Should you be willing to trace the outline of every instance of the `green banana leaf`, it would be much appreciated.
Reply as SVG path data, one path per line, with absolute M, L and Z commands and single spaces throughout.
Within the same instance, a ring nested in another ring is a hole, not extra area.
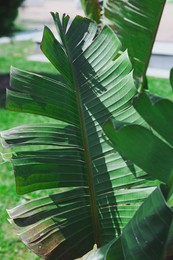
M 74 259 L 82 256 L 92 249 L 95 243 L 100 247 L 119 237 L 125 227 L 143 202 L 153 191 L 159 182 L 148 179 L 148 174 L 136 166 L 114 149 L 102 130 L 105 121 L 114 115 L 119 121 L 123 120 L 130 123 L 145 124 L 140 115 L 131 104 L 133 97 L 137 94 L 132 75 L 132 67 L 126 51 L 119 55 L 121 46 L 120 42 L 111 29 L 105 26 L 101 32 L 97 34 L 97 24 L 89 19 L 77 16 L 68 28 L 69 17 L 64 15 L 61 20 L 56 12 L 53 16 L 60 40 L 59 42 L 46 26 L 41 45 L 42 50 L 61 76 L 58 80 L 12 68 L 11 74 L 11 84 L 8 90 L 7 107 L 11 110 L 38 114 L 53 118 L 52 123 L 20 126 L 1 133 L 3 147 L 12 149 L 11 160 L 14 170 L 17 193 L 22 194 L 42 189 L 61 188 L 66 190 L 45 197 L 36 199 L 20 205 L 13 209 L 9 210 L 10 221 L 22 241 L 34 252 L 45 259 Z
M 165 243 L 167 240 L 169 235 L 169 231 L 172 223 L 173 216 L 173 212 L 167 205 L 164 195 L 165 191 L 165 187 L 163 185 L 162 187 L 158 186 L 148 198 L 144 202 L 138 210 L 134 216 L 125 227 L 122 232 L 119 238 L 113 240 L 108 244 L 83 258 L 86 260 L 90 259 L 95 260 L 107 259 L 112 260 L 117 259 L 122 260 L 126 260 L 130 259 L 135 260 L 145 259 L 150 260 L 163 260 L 165 256 Z
M 160 20 L 166 0 L 145 0 L 141 1 L 137 0 L 131 0 L 127 1 L 121 0 L 104 0 L 102 6 L 102 10 L 100 19 L 102 19 L 103 24 L 109 24 L 113 29 L 122 43 L 122 49 L 123 51 L 128 48 L 128 52 L 134 69 L 134 75 L 138 85 L 145 79 L 146 72 L 149 62 L 153 45 L 156 35 Z M 95 18 L 95 12 L 87 6 L 90 6 L 90 1 L 86 0 L 82 0 L 84 8 L 86 15 L 97 21 L 98 21 L 97 14 Z M 99 3 L 96 0 L 92 3 Z
M 122 152 L 126 157 L 148 173 L 151 178 L 156 179 L 156 178 L 170 186 L 171 189 L 173 182 L 173 159 L 173 147 L 172 149 L 173 141 L 173 123 L 173 103 L 170 101 L 165 99 L 161 99 L 155 103 L 144 93 L 143 93 L 133 100 L 133 106 L 146 122 L 150 125 L 151 129 L 148 129 L 141 125 L 135 124 L 127 124 L 124 122 L 119 122 L 115 120 L 108 120 L 104 127 L 105 131 L 114 145 L 118 151 Z
M 173 135 L 172 137 L 173 129 L 173 104 L 170 100 L 162 99 L 161 98 L 154 102 L 144 92 L 133 100 L 133 105 L 136 110 L 147 123 L 150 127 L 150 129 L 138 124 L 132 124 L 124 122 L 120 122 L 115 119 L 107 121 L 104 126 L 104 130 L 111 141 L 113 146 L 125 157 L 149 174 L 151 179 L 156 179 L 166 184 L 166 188 L 164 194 L 167 203 L 172 210 L 173 204 Z M 171 222 L 169 228 L 168 237 L 166 242 L 164 255 L 173 256 L 173 222 Z M 167 219 L 167 215 L 165 215 L 164 220 L 166 223 Z M 161 258 L 153 258 L 157 260 Z

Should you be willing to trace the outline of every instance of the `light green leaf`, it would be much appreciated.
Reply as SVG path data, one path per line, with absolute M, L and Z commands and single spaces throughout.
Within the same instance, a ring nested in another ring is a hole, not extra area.
M 67 84 L 58 81 L 44 76 L 38 75 L 20 70 L 12 67 L 11 72 L 11 77 L 10 88 L 8 89 L 8 93 L 7 108 L 14 111 L 28 112 L 30 113 L 39 114 L 68 122 L 73 124 L 78 125 L 79 123 L 77 116 L 77 108 L 74 99 L 75 98 L 74 93 Z M 22 89 L 21 86 L 21 81 L 22 83 Z M 68 110 L 68 113 L 65 112 Z M 57 93 L 59 93 L 57 97 Z

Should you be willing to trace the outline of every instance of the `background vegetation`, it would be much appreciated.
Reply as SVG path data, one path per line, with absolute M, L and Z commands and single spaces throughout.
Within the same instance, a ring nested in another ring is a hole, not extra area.
M 0 0 L 0 25 L 1 23 L 0 30 L 0 36 L 8 35 L 12 33 L 14 30 L 14 22 L 16 18 L 18 13 L 18 9 L 20 5 L 21 5 L 24 0 L 4 0 L 6 1 Z

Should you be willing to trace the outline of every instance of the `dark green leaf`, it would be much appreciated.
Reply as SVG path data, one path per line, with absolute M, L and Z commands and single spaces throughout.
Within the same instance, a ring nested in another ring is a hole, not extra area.
M 116 259 L 127 260 L 131 259 L 136 260 L 144 259 L 151 260 L 160 260 L 164 259 L 165 251 L 165 245 L 166 245 L 173 218 L 173 212 L 167 205 L 162 191 L 159 186 L 144 202 L 138 210 L 134 216 L 129 222 L 123 230 L 122 233 L 118 239 L 115 239 L 105 246 L 90 254 L 84 259 L 100 260 L 105 259 L 112 260 Z
M 127 1 L 121 0 L 105 0 L 103 9 L 104 15 L 102 16 L 106 19 L 102 22 L 110 24 L 121 41 L 123 46 L 123 50 L 128 49 L 129 55 L 132 62 L 133 67 L 136 80 L 140 82 L 145 76 L 151 54 L 152 49 L 155 38 L 164 6 L 166 0 L 144 0 L 146 1 L 132 0 Z
M 152 179 L 157 179 L 170 185 L 173 185 L 173 150 L 171 147 L 156 136 L 149 130 L 139 125 L 127 125 L 120 123 L 115 120 L 110 120 L 105 124 L 104 129 L 107 135 L 110 139 L 114 147 L 119 151 L 127 158 L 137 165 L 150 175 Z
M 135 108 L 138 112 L 151 127 L 157 132 L 171 145 L 173 145 L 173 123 L 172 125 L 173 119 L 173 112 L 172 114 L 173 108 L 173 104 L 171 101 L 164 99 L 160 99 L 155 102 L 151 101 L 147 95 L 143 93 L 138 97 L 134 100 L 133 104 Z
M 170 72 L 170 80 L 171 86 L 173 89 L 173 67 Z

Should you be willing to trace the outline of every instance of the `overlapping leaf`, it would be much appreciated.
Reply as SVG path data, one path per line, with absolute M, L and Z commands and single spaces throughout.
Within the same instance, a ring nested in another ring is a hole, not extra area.
M 113 29 L 119 38 L 122 43 L 122 49 L 124 50 L 128 48 L 128 52 L 133 66 L 136 80 L 142 81 L 145 76 L 151 54 L 152 49 L 155 38 L 164 6 L 166 0 L 155 0 L 151 1 L 147 0 L 142 1 L 136 0 L 131 0 L 127 1 L 121 0 L 103 0 L 102 14 L 103 12 L 102 19 L 104 24 L 109 24 Z M 96 20 L 93 10 L 85 7 L 86 14 Z M 85 2 L 85 6 L 88 7 L 90 2 L 87 0 L 81 2 Z
M 110 243 L 83 258 L 87 260 L 91 259 L 94 260 L 101 259 L 99 260 L 105 259 L 114 260 L 114 259 L 129 260 L 127 259 L 139 260 L 144 258 L 150 260 L 163 260 L 166 255 L 165 249 L 165 245 L 168 238 L 172 222 L 173 216 L 173 211 L 167 206 L 166 201 L 164 196 L 165 190 L 165 186 L 158 187 L 144 202 L 133 217 L 125 227 L 122 233 L 118 239 L 113 239 Z
M 68 29 L 69 17 L 65 16 L 60 20 L 58 14 L 53 14 L 54 19 L 61 42 L 57 40 L 49 29 L 45 28 L 41 47 L 44 53 L 62 76 L 62 81 L 55 80 L 16 69 L 12 69 L 11 76 L 11 85 L 8 91 L 7 107 L 11 110 L 34 113 L 51 117 L 57 120 L 50 124 L 22 126 L 11 130 L 2 132 L 4 146 L 15 149 L 11 159 L 15 173 L 16 183 L 18 193 L 22 194 L 36 190 L 63 187 L 69 189 L 68 191 L 44 198 L 39 199 L 20 206 L 9 211 L 11 222 L 17 230 L 18 234 L 25 244 L 39 255 L 47 259 L 73 259 L 81 256 L 91 249 L 94 244 L 103 245 L 120 234 L 122 229 L 129 221 L 144 200 L 153 190 L 154 183 L 146 179 L 146 173 L 115 151 L 103 134 L 102 127 L 104 122 L 113 115 L 119 120 L 141 123 L 141 117 L 131 105 L 131 101 L 136 93 L 132 76 L 132 68 L 126 51 L 119 55 L 121 44 L 110 28 L 106 26 L 97 36 L 97 24 L 87 19 L 77 16 Z M 27 152 L 25 146 L 31 146 Z
M 173 158 L 173 151 L 172 147 L 173 143 L 173 137 L 172 135 L 173 127 L 172 123 L 173 119 L 172 113 L 173 109 L 173 103 L 170 101 L 165 99 L 161 99 L 155 103 L 152 102 L 147 95 L 143 93 L 138 97 L 134 100 L 133 105 L 143 118 L 152 128 L 156 132 L 147 129 L 143 126 L 135 124 L 127 124 L 123 123 L 121 124 L 115 120 L 111 121 L 110 119 L 105 125 L 104 128 L 107 134 L 118 150 L 122 152 L 125 156 L 148 173 L 152 178 L 157 179 L 171 186 L 173 177 L 172 175 L 173 163 L 172 156 Z
M 133 105 L 138 112 L 151 128 L 149 129 L 141 125 L 122 122 L 117 121 L 116 119 L 107 121 L 104 127 L 106 133 L 111 141 L 113 146 L 127 158 L 137 165 L 146 172 L 148 173 L 151 179 L 157 179 L 166 184 L 166 188 L 163 193 L 168 204 L 172 209 L 173 187 L 173 147 L 172 149 L 173 141 L 173 135 L 172 137 L 173 127 L 172 123 L 173 119 L 172 115 L 173 109 L 173 104 L 171 101 L 161 98 L 154 102 L 147 95 L 143 93 L 133 100 Z M 162 254 L 158 255 L 150 259 L 163 259 L 163 254 L 168 255 L 172 255 L 173 227 L 171 217 L 167 236 L 162 243 L 165 246 Z M 159 217 L 166 223 L 168 219 L 168 215 L 166 214 Z M 156 239 L 153 233 L 149 240 L 152 244 Z M 143 249 L 145 255 L 146 253 L 145 246 L 140 245 Z M 155 228 L 159 229 L 160 226 L 157 222 Z M 155 221 L 158 217 L 155 215 Z M 156 199 L 153 203 L 157 203 Z M 126 232 L 126 227 L 123 231 Z M 154 248 L 157 248 L 158 243 Z M 151 246 L 147 241 L 149 247 Z M 153 206 L 151 210 L 154 210 Z M 153 217 L 155 213 L 153 212 Z M 148 232 L 144 230 L 143 232 Z M 132 221 L 134 221 L 133 217 Z M 115 242 L 115 244 L 119 242 Z M 140 260 L 140 253 L 139 258 Z

